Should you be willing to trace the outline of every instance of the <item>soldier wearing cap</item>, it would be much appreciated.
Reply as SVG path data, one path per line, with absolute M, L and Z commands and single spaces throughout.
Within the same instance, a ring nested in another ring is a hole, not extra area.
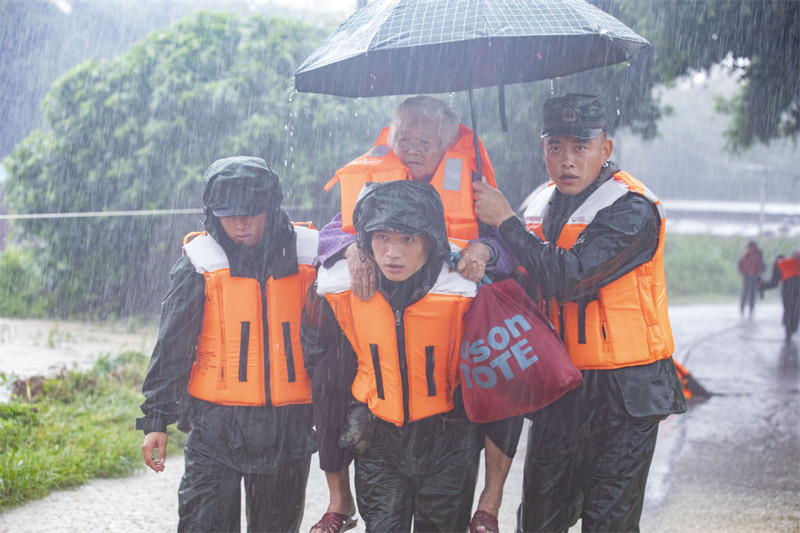
M 476 215 L 485 223 L 497 227 L 528 274 L 525 288 L 540 304 L 561 335 L 573 362 L 584 374 L 584 384 L 529 417 L 531 422 L 526 455 L 522 500 L 518 514 L 518 531 L 565 531 L 580 518 L 583 531 L 638 531 L 647 477 L 656 442 L 658 423 L 669 415 L 685 412 L 686 406 L 672 358 L 674 346 L 668 315 L 663 263 L 665 216 L 658 199 L 648 188 L 609 159 L 614 145 L 607 135 L 606 109 L 596 95 L 568 94 L 545 102 L 541 144 L 550 181 L 539 189 L 525 210 L 523 223 L 499 191 L 476 183 Z
M 163 303 L 158 335 L 142 390 L 145 397 L 136 427 L 146 433 L 142 447 L 145 464 L 157 473 L 165 469 L 168 424 L 175 423 L 188 434 L 184 452 L 185 470 L 178 493 L 179 531 L 240 531 L 242 482 L 245 488 L 248 531 L 298 531 L 302 520 L 311 456 L 316 449 L 312 424 L 311 389 L 300 348 L 300 322 L 305 296 L 316 278 L 317 231 L 311 228 L 293 225 L 280 205 L 283 197 L 279 178 L 262 158 L 239 156 L 217 160 L 204 174 L 205 232 L 189 234 L 184 241 L 183 254 L 171 271 L 171 285 Z

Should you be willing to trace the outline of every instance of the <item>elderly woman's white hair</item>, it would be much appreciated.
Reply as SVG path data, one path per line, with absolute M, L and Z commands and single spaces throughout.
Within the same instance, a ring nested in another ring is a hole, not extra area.
M 417 120 L 421 118 L 432 119 L 439 122 L 438 137 L 444 147 L 450 147 L 458 138 L 460 119 L 457 113 L 442 100 L 427 96 L 419 95 L 407 99 L 400 103 L 396 109 L 390 126 L 389 145 L 394 148 L 396 134 L 406 122 Z

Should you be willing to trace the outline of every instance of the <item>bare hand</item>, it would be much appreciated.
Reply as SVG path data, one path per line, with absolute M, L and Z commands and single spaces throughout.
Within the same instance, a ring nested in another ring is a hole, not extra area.
M 142 450 L 145 464 L 156 473 L 164 471 L 165 467 L 166 456 L 167 434 L 162 432 L 151 432 L 146 435 L 142 446 Z M 155 450 L 158 450 L 158 457 L 154 459 L 153 454 Z
M 476 242 L 469 245 L 460 251 L 461 257 L 456 266 L 456 270 L 465 278 L 476 283 L 480 281 L 484 276 L 487 263 L 491 260 L 491 252 L 488 246 L 480 242 Z
M 377 266 L 372 258 L 367 254 L 358 249 L 356 243 L 352 243 L 346 248 L 345 253 L 348 268 L 351 278 L 351 288 L 360 301 L 369 301 L 375 294 L 377 290 L 377 283 L 376 274 Z
M 474 200 L 475 198 L 474 210 L 477 217 L 486 224 L 494 227 L 498 227 L 507 219 L 516 215 L 504 195 L 498 190 L 490 186 L 484 177 L 481 182 L 472 181 Z

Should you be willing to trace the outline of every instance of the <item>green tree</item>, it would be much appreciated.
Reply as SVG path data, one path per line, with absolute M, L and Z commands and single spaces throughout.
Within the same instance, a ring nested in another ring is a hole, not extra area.
M 800 126 L 800 2 L 779 0 L 683 0 L 661 1 L 624 0 L 588 0 L 593 4 L 616 17 L 651 42 L 652 46 L 640 52 L 628 62 L 543 82 L 506 86 L 509 133 L 502 133 L 498 127 L 496 90 L 484 89 L 476 95 L 481 135 L 493 160 L 500 188 L 519 205 L 533 187 L 547 180 L 539 146 L 541 106 L 548 97 L 569 92 L 586 92 L 599 95 L 608 103 L 612 131 L 624 128 L 646 140 L 657 136 L 659 120 L 673 111 L 661 102 L 657 88 L 693 71 L 707 69 L 730 58 L 744 60 L 731 65 L 742 75 L 741 92 L 731 99 L 718 101 L 717 110 L 730 116 L 727 138 L 729 151 L 741 154 L 756 143 L 788 137 L 796 139 Z M 468 109 L 465 99 L 459 99 L 462 109 Z
M 781 137 L 795 138 L 800 130 L 800 2 L 783 0 L 691 0 L 648 2 L 637 0 L 591 0 L 600 8 L 619 17 L 653 44 L 652 74 L 648 84 L 667 83 L 691 71 L 706 69 L 730 57 L 735 60 L 744 59 L 736 68 L 741 70 L 742 89 L 740 93 L 730 100 L 719 102 L 718 109 L 732 117 L 727 133 L 729 148 L 734 151 Z
M 329 31 L 294 20 L 201 13 L 183 20 L 169 30 L 155 31 L 125 55 L 111 61 L 92 59 L 80 64 L 56 82 L 43 102 L 45 126 L 25 139 L 8 158 L 7 203 L 17 213 L 84 212 L 201 207 L 202 171 L 217 158 L 238 154 L 257 155 L 272 163 L 283 180 L 290 213 L 305 218 L 321 186 L 342 163 L 362 151 L 374 134 L 373 120 L 386 121 L 385 115 L 368 110 L 379 104 L 338 100 L 331 97 L 308 95 L 299 107 L 292 96 L 291 79 L 294 70 Z M 36 248 L 44 276 L 39 285 L 54 302 L 53 315 L 119 316 L 156 309 L 165 289 L 167 270 L 178 254 L 181 235 L 201 228 L 200 217 L 111 217 L 19 220 L 15 232 Z M 300 140 L 315 137 L 326 140 L 318 145 Z M 326 219 L 313 217 L 318 224 Z

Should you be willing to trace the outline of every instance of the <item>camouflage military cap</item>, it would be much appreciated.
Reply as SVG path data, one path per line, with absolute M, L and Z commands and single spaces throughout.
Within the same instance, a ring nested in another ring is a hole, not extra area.
M 543 110 L 544 117 L 541 138 L 556 135 L 567 135 L 583 139 L 594 139 L 603 131 L 607 130 L 607 123 L 605 109 L 599 98 L 593 95 L 571 93 L 566 95 L 549 99 L 545 102 Z

